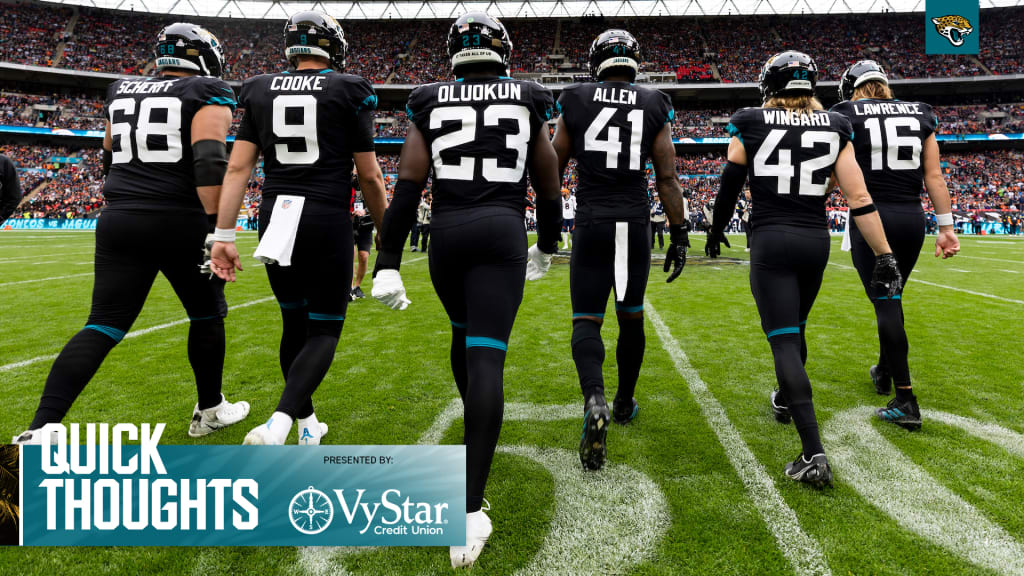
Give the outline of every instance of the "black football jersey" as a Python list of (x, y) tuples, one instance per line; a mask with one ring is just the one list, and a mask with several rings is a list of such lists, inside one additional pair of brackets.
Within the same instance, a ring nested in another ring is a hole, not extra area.
[(625, 82), (597, 82), (577, 84), (568, 87), (559, 95), (558, 106), (562, 120), (571, 137), (573, 157), (577, 158), (578, 184), (576, 192), (578, 200), (576, 220), (582, 224), (615, 221), (646, 223), (649, 219), (648, 182), (645, 170), (656, 137), (665, 124), (673, 120), (674, 114), (670, 98), (662, 92)]
[(553, 98), (550, 90), (534, 82), (502, 77), (436, 83), (420, 86), (411, 93), (407, 106), (407, 115), (423, 135), (430, 150), (432, 161), (433, 225), (443, 225), (447, 215), (469, 208), (487, 207), (508, 208), (522, 215), (526, 207), (527, 172), (535, 136), (553, 112)]
[(191, 128), (194, 115), (205, 105), (224, 105), (234, 109), (236, 102), (232, 89), (221, 79), (200, 76), (176, 77), (157, 77), (122, 79), (114, 82), (108, 87), (104, 110), (105, 117), (109, 121), (112, 140), (112, 164), (102, 190), (110, 208), (122, 207), (138, 209), (173, 208), (201, 211), (202, 207), (196, 191), (191, 143)]
[(825, 205), (829, 193), (828, 182), (840, 152), (852, 138), (852, 128), (847, 118), (835, 112), (815, 111), (808, 114), (792, 113), (782, 108), (744, 108), (734, 114), (727, 128), (729, 134), (740, 139), (745, 147), (752, 206), (750, 221), (751, 226), (778, 224), (814, 228), (827, 228)]
[(263, 153), (265, 178), (262, 201), (271, 205), (279, 194), (295, 195), (349, 211), (352, 189), (353, 153), (374, 150), (372, 116), (377, 104), (377, 98), (370, 83), (361, 77), (326, 70), (295, 70), (257, 76), (244, 81), (239, 97), (239, 104), (245, 111), (236, 139), (255, 143)]
[(832, 111), (842, 114), (851, 121), (854, 132), (854, 146), (858, 162), (864, 175), (868, 191), (874, 201), (885, 203), (920, 203), (920, 195), (923, 189), (923, 171), (921, 156), (924, 141), (936, 130), (938, 121), (930, 105), (924, 103), (893, 100), (880, 100), (867, 99), (842, 102), (833, 107)]

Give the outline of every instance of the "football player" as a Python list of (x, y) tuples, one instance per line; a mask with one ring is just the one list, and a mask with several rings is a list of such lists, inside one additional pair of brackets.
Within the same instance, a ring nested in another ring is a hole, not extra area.
[[(605, 439), (609, 420), (625, 425), (637, 416), (639, 405), (633, 396), (645, 350), (643, 304), (651, 260), (650, 214), (645, 167), (649, 159), (653, 164), (658, 192), (670, 224), (670, 241), (664, 269), (671, 283), (683, 270), (689, 241), (685, 202), (675, 171), (675, 153), (670, 129), (674, 113), (670, 98), (662, 92), (633, 84), (641, 59), (638, 41), (625, 30), (611, 29), (600, 34), (589, 47), (589, 70), (594, 81), (566, 87), (558, 100), (559, 116), (553, 143), (563, 173), (571, 157), (577, 160), (578, 175), (576, 220), (570, 263), (570, 288), (572, 304), (572, 351), (584, 397), (585, 417), (578, 455), (587, 469), (601, 469), (606, 457)], [(611, 412), (606, 403), (602, 370), (605, 352), (600, 334), (609, 295), (613, 288), (619, 332), (617, 347), (618, 387)]]
[(831, 186), (831, 174), (840, 183), (856, 222), (874, 256), (871, 284), (880, 294), (897, 295), (902, 285), (899, 269), (855, 158), (851, 123), (838, 113), (824, 111), (814, 95), (818, 69), (810, 55), (789, 50), (771, 57), (761, 71), (759, 82), (764, 103), (762, 108), (744, 108), (734, 114), (727, 128), (731, 137), (708, 239), (707, 255), (713, 258), (720, 254), (720, 244), (745, 181), (749, 178), (753, 208), (751, 213), (752, 241), (750, 285), (774, 359), (779, 390), (770, 393), (770, 404), (779, 422), (794, 421), (802, 443), (802, 454), (784, 468), (791, 479), (819, 486), (831, 484), (832, 472), (820, 440), (809, 379), (804, 367), (807, 353), (805, 333), (807, 319), (821, 284), (830, 251), (825, 205)]
[[(888, 239), (899, 263), (904, 286), (914, 268), (924, 242), (926, 222), (921, 202), (922, 181), (934, 207), (939, 230), (935, 246), (935, 257), (951, 258), (959, 252), (960, 246), (953, 225), (950, 196), (941, 170), (938, 145), (935, 136), (938, 121), (931, 107), (926, 103), (895, 100), (884, 69), (875, 61), (865, 60), (851, 65), (843, 74), (839, 87), (841, 102), (831, 109), (849, 118), (854, 130), (854, 149), (869, 192), (874, 199)], [(863, 234), (857, 226), (848, 227), (854, 264), (875, 310), (879, 337), (879, 361), (868, 370), (878, 395), (890, 395), (895, 384), (895, 395), (886, 408), (877, 409), (878, 417), (912, 431), (921, 427), (920, 410), (912, 388), (908, 365), (908, 341), (904, 326), (902, 291), (892, 296), (871, 287), (873, 257)]]
[(198, 396), (188, 433), (197, 438), (244, 419), (250, 410), (246, 402), (229, 403), (220, 392), (225, 349), (224, 320), (227, 312), (222, 283), (201, 272), (204, 241), (213, 228), (227, 157), (225, 142), (236, 103), (232, 89), (219, 78), (223, 64), (222, 48), (216, 37), (198, 25), (177, 22), (160, 31), (156, 47), (156, 76), (120, 79), (109, 86), (105, 103), (106, 129), (103, 145), (104, 194), (107, 203), (96, 229), (95, 272), (91, 311), (86, 326), (68, 342), (52, 366), (38, 408), (29, 429), (14, 441), (39, 442), (37, 430), (46, 424), (60, 422), (113, 347), (124, 338), (143, 307), (157, 274), (164, 273), (189, 316), (188, 357), (195, 377)]
[[(247, 434), (245, 444), (284, 444), (294, 421), (297, 425), (299, 445), (317, 445), (328, 429), (315, 415), (311, 398), (330, 368), (341, 333), (349, 300), (353, 268), (353, 233), (350, 209), (353, 160), (365, 203), (378, 227), (386, 205), (383, 177), (374, 153), (373, 116), (377, 100), (371, 85), (361, 77), (343, 73), (348, 47), (341, 26), (330, 16), (313, 10), (296, 13), (284, 25), (285, 55), (294, 69), (250, 78), (243, 85), (238, 102), (245, 110), (225, 178), (212, 261), (213, 272), (231, 282), (242, 268), (234, 241), (234, 216), (238, 211), (251, 173), (262, 152), (265, 176), (259, 226), (261, 245), (274, 223), (275, 212), (280, 212), (279, 224), (295, 223), (289, 266), (280, 261), (266, 265), (268, 279), (281, 310), (283, 327), (279, 359), (285, 385), (279, 404), (268, 421)], [(286, 211), (299, 209), (301, 213), (291, 221)]]
[(506, 76), (513, 46), (503, 23), (482, 12), (470, 12), (457, 19), (450, 28), (447, 45), (456, 81), (429, 84), (413, 90), (408, 103), (410, 127), (403, 147), (394, 197), (384, 219), (380, 250), (376, 262), (372, 295), (396, 310), (409, 306), (399, 271), (403, 244), (415, 220), (417, 206), (428, 175), (432, 175), (433, 196), (429, 261), (431, 280), (453, 328), (450, 355), (454, 378), (464, 405), (467, 466), (467, 544), (449, 549), (452, 567), (472, 567), (493, 529), (483, 506), (484, 491), (503, 418), (503, 371), (509, 338), (523, 294), (528, 255), (524, 223), (528, 173), (537, 197), (539, 243), (530, 249), (531, 258), (548, 264), (557, 247), (560, 225), (557, 167), (546, 124), (554, 109), (551, 91), (533, 82), (516, 80)]

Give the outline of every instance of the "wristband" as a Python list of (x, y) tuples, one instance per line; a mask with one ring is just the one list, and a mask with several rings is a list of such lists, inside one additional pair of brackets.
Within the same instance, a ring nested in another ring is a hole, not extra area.
[(950, 226), (954, 225), (954, 222), (952, 213), (948, 213), (944, 214), (936, 214), (936, 221), (938, 226)]
[(236, 233), (235, 229), (227, 229), (215, 228), (213, 235), (213, 240), (217, 242), (234, 243), (236, 238)]
[(688, 232), (689, 226), (687, 222), (682, 223), (684, 224), (674, 225), (670, 225), (670, 242), (679, 245), (684, 245), (688, 243)]
[(876, 207), (873, 203), (857, 208), (850, 208), (850, 215), (854, 217), (866, 215), (877, 211)]

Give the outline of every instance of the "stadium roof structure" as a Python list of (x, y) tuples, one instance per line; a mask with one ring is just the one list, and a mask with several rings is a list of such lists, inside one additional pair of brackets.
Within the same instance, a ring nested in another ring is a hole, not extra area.
[[(622, 17), (835, 14), (898, 12), (924, 12), (926, 0), (605, 0), (495, 0), (483, 2), (445, 1), (359, 0), (344, 2), (319, 1), (241, 0), (56, 0), (52, 3), (190, 16), (265, 19), (284, 19), (298, 11), (314, 9), (324, 11), (341, 20), (378, 19), (449, 19), (469, 11), (485, 11), (503, 18), (570, 18), (587, 16)], [(981, 0), (981, 8), (1024, 6), (1024, 0)]]

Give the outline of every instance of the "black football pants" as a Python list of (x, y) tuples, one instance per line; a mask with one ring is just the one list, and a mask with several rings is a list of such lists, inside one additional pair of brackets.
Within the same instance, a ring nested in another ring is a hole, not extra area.
[(776, 375), (783, 402), (788, 405), (801, 440), (804, 454), (808, 458), (823, 451), (813, 406), (811, 385), (804, 366), (807, 354), (805, 334), (807, 319), (820, 288), (830, 249), (830, 238), (827, 229), (811, 229), (780, 225), (763, 225), (753, 228), (750, 267), (750, 285), (761, 319), (761, 324), (773, 353)]
[(452, 328), (452, 339), (450, 355), (453, 375), (464, 404), (464, 439), (467, 457), (467, 512), (474, 512), (481, 508), (485, 488), (502, 423), (504, 407), (503, 372), (509, 337), (523, 294), (525, 280), (527, 241), (521, 213), (492, 212), (472, 220), (473, 215), (467, 215), (457, 223), (434, 220), (433, 229), (425, 228), (434, 235), (429, 246), (429, 262), (432, 284), (449, 317)]
[[(907, 358), (909, 346), (904, 326), (904, 316), (902, 306), (902, 292), (890, 298), (887, 294), (870, 286), (875, 260), (874, 254), (855, 224), (850, 230), (853, 262), (867, 294), (875, 309), (879, 338), (879, 355), (878, 366), (893, 378), (894, 384), (898, 387), (911, 385)], [(876, 204), (888, 242), (898, 263), (905, 287), (915, 266), (924, 244), (926, 221), (923, 210), (919, 203), (895, 204)]]

